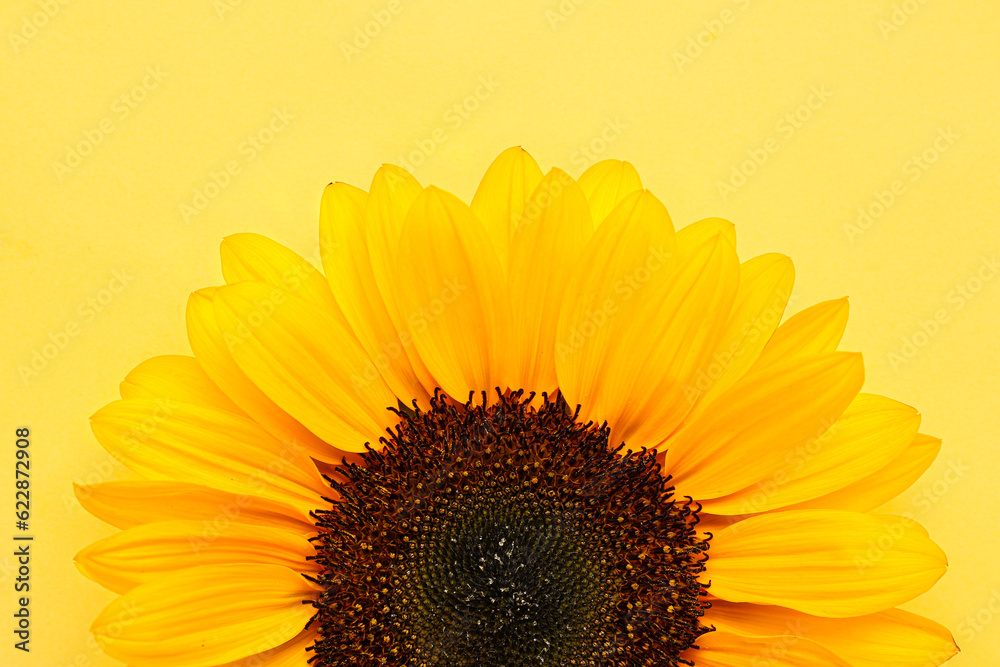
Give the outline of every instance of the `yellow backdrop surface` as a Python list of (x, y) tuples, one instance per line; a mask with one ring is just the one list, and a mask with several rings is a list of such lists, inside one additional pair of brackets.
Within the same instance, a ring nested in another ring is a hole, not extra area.
[[(734, 0), (649, 2), (552, 0), (489, 3), (395, 0), (325, 3), (283, 3), (261, 0), (175, 0), (168, 2), (8, 0), (0, 6), (0, 330), (2, 337), (0, 443), (0, 663), (57, 667), (114, 665), (87, 640), (90, 620), (113, 596), (75, 572), (73, 553), (112, 530), (77, 507), (70, 485), (125, 476), (89, 433), (88, 415), (117, 396), (117, 384), (133, 366), (153, 354), (188, 353), (183, 312), (189, 291), (221, 282), (217, 247), (223, 236), (243, 230), (266, 234), (315, 260), (320, 192), (333, 179), (365, 187), (381, 162), (395, 162), (469, 200), (485, 167), (502, 148), (522, 144), (544, 167), (561, 166), (576, 176), (597, 159), (630, 159), (680, 227), (704, 216), (736, 221), (741, 257), (777, 250), (796, 261), (797, 282), (789, 314), (819, 300), (851, 296), (851, 320), (843, 347), (865, 352), (868, 389), (919, 407), (925, 432), (944, 438), (941, 456), (923, 479), (887, 509), (918, 518), (949, 554), (951, 570), (931, 592), (906, 606), (951, 627), (963, 650), (954, 665), (1000, 665), (1000, 552), (997, 435), (1000, 431), (998, 317), (1000, 310), (1000, 121), (1000, 16), (997, 4), (968, 0), (883, 0), (819, 3)], [(15, 427), (32, 431), (31, 653), (13, 649), (16, 564), (13, 544)]]

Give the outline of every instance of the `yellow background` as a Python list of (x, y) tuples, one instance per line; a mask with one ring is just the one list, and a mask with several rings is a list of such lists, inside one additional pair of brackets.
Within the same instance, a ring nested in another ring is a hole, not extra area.
[[(70, 561), (75, 551), (112, 530), (75, 506), (69, 484), (122, 476), (90, 434), (87, 417), (117, 395), (117, 384), (132, 367), (153, 354), (188, 353), (183, 314), (188, 292), (221, 281), (217, 252), (222, 236), (243, 230), (267, 234), (315, 260), (320, 193), (332, 179), (366, 187), (380, 162), (407, 162), (421, 183), (437, 183), (469, 200), (488, 162), (507, 145), (523, 144), (544, 168), (560, 165), (576, 176), (595, 159), (614, 157), (631, 160), (680, 226), (703, 217), (720, 216), (736, 221), (742, 257), (776, 250), (794, 258), (798, 279), (789, 313), (820, 300), (850, 295), (851, 321), (843, 347), (865, 352), (868, 389), (919, 407), (925, 432), (944, 438), (942, 454), (927, 475), (889, 508), (918, 518), (950, 555), (951, 570), (931, 592), (906, 606), (952, 627), (964, 651), (954, 665), (1000, 664), (1000, 612), (998, 410), (1000, 281), (986, 262), (1000, 258), (1000, 122), (1000, 22), (996, 3), (928, 0), (804, 3), (746, 0), (646, 2), (554, 0), (483, 3), (420, 0), (295, 3), (252, 0), (145, 2), (6, 0), (0, 9), (0, 260), (3, 348), (0, 485), (0, 545), (13, 534), (13, 429), (24, 424), (33, 431), (33, 652), (12, 650), (12, 548), (0, 546), (0, 662), (55, 667), (116, 665), (86, 643), (88, 623), (112, 596), (78, 574)], [(43, 350), (51, 353), (36, 375), (22, 376)], [(859, 226), (859, 208), (873, 214)]]

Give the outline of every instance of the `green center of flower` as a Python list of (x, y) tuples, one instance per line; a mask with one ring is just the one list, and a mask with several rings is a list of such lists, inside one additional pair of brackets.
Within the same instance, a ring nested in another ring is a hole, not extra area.
[(517, 392), (487, 406), (484, 402), (459, 405), (438, 394), (428, 411), (404, 412), (394, 435), (364, 455), (365, 465), (339, 465), (330, 485), (341, 495), (329, 510), (316, 511), (318, 560), (325, 569), (317, 581), (325, 588), (316, 603), (320, 638), (314, 647), (316, 665), (437, 665), (515, 667), (522, 665), (673, 665), (706, 629), (699, 621), (707, 604), (697, 577), (703, 570), (709, 544), (696, 536), (697, 510), (690, 502), (676, 502), (652, 452), (626, 453), (609, 447), (607, 426), (579, 424), (561, 397), (533, 401)]

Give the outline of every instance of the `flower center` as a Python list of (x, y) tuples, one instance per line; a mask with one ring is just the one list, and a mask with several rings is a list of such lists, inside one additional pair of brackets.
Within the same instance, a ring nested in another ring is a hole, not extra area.
[(315, 540), (323, 590), (316, 603), (320, 638), (313, 647), (316, 665), (436, 665), (516, 667), (522, 665), (678, 665), (680, 656), (707, 629), (699, 622), (706, 606), (705, 589), (697, 580), (707, 557), (708, 543), (696, 536), (697, 510), (690, 501), (676, 501), (652, 451), (621, 453), (624, 445), (610, 449), (607, 425), (580, 424), (560, 396), (535, 401), (517, 391), (488, 406), (486, 400), (459, 405), (438, 393), (427, 411), (401, 412), (397, 432), (364, 455), (364, 465), (339, 465), (329, 483), (341, 496), (329, 509), (314, 512), (320, 534)]

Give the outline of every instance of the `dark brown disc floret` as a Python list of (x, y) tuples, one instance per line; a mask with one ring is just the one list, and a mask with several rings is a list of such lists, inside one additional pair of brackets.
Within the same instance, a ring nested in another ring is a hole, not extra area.
[(320, 534), (314, 540), (323, 573), (315, 580), (324, 589), (315, 603), (319, 635), (311, 662), (319, 666), (465, 666), (516, 667), (531, 665), (626, 666), (691, 664), (678, 658), (707, 630), (700, 620), (707, 605), (705, 587), (697, 581), (707, 557), (708, 543), (696, 535), (697, 507), (690, 499), (677, 500), (652, 451), (624, 452), (624, 446), (610, 447), (608, 425), (580, 424), (563, 399), (512, 392), (488, 404), (486, 394), (461, 406), (438, 392), (428, 410), (401, 411), (397, 429), (364, 455), (364, 463), (339, 465), (328, 480), (340, 498), (313, 514)]

